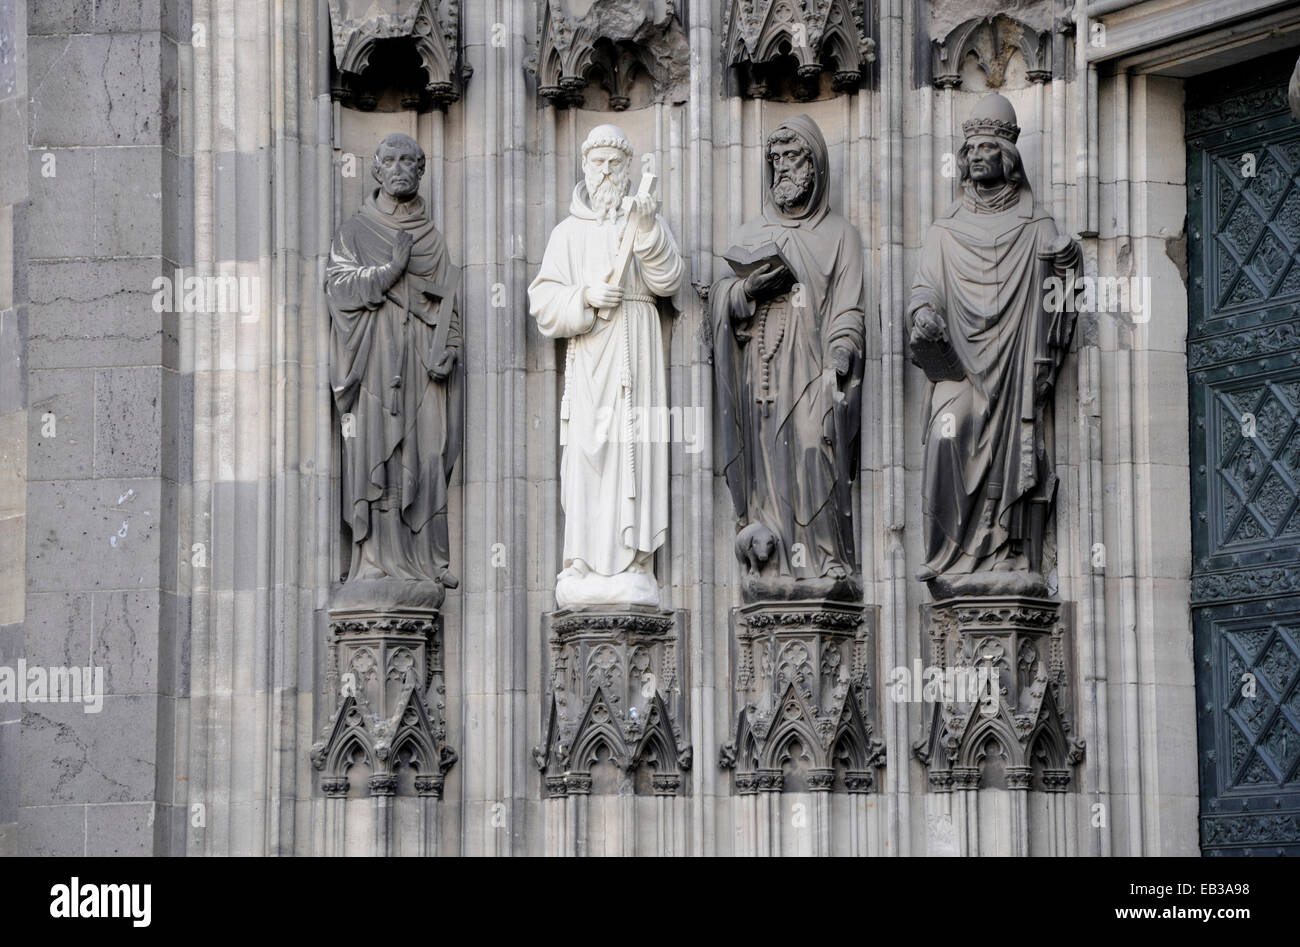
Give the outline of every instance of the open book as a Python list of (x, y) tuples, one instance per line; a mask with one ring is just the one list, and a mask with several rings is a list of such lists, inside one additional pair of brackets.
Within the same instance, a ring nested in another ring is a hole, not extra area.
[(749, 249), (734, 245), (722, 255), (737, 277), (744, 278), (766, 265), (783, 266), (793, 274), (794, 268), (775, 243), (770, 242), (757, 248)]

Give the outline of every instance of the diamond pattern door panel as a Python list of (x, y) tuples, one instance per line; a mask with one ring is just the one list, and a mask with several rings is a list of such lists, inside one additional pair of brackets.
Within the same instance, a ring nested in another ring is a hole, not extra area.
[(1285, 85), (1295, 52), (1187, 83), (1189, 287), (1188, 344), (1193, 547), (1192, 602), (1200, 766), (1201, 843), (1204, 854), (1300, 854), (1300, 125), (1287, 112)]

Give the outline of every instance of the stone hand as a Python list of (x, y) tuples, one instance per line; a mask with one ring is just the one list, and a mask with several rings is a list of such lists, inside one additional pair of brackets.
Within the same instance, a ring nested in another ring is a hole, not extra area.
[(447, 347), (438, 361), (429, 371), (430, 377), (437, 381), (446, 381), (454, 370), (457, 362), (458, 357), (456, 349)]
[(408, 231), (403, 230), (398, 232), (394, 245), (392, 261), (393, 268), (399, 275), (405, 271), (409, 261), (413, 243), (411, 235)]
[(1068, 234), (1060, 234), (1049, 248), (1056, 260), (1062, 263), (1067, 263), (1074, 257), (1076, 249), (1075, 241)]
[(837, 376), (843, 377), (848, 375), (852, 366), (854, 353), (852, 347), (843, 342), (836, 342), (830, 348), (831, 361)]
[(631, 212), (636, 216), (637, 234), (649, 233), (655, 226), (658, 209), (658, 201), (652, 196), (632, 196), (631, 201)]
[(593, 308), (600, 310), (614, 307), (620, 304), (623, 298), (623, 289), (615, 284), (607, 283), (598, 283), (586, 287), (583, 294), (585, 303)]
[(780, 295), (788, 290), (794, 283), (793, 274), (783, 266), (767, 264), (751, 273), (746, 277), (743, 284), (745, 295), (752, 300), (763, 300)]
[(943, 321), (933, 309), (927, 307), (918, 310), (914, 318), (912, 337), (913, 341), (938, 341), (947, 339), (947, 331)]

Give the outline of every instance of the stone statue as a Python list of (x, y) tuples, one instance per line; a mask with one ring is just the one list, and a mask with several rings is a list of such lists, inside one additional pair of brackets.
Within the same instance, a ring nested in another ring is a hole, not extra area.
[(418, 191), (426, 156), (416, 141), (403, 134), (389, 134), (377, 145), (372, 171), (379, 185), (333, 239), (325, 279), (331, 324), (330, 380), (343, 431), (342, 464), (343, 519), (351, 539), (351, 566), (339, 600), (437, 607), (458, 581), (450, 571), (447, 519), (448, 479), (462, 447), (461, 332), (455, 299), (459, 275)]
[(781, 124), (767, 139), (764, 165), (766, 205), (761, 216), (744, 225), (726, 258), (734, 273), (717, 281), (710, 293), (714, 331), (714, 367), (724, 472), (738, 519), (737, 554), (747, 566), (741, 589), (746, 599), (835, 598), (860, 599), (850, 486), (859, 465), (859, 433), (865, 328), (862, 244), (857, 228), (829, 208), (829, 172), (827, 147), (817, 124), (802, 114)]
[(645, 180), (635, 196), (629, 196), (633, 148), (620, 128), (603, 124), (593, 129), (582, 146), (584, 180), (576, 185), (568, 215), (551, 234), (538, 275), (529, 287), (530, 310), (543, 336), (567, 339), (560, 431), (562, 450), (560, 485), (565, 520), (562, 571), (557, 578), (556, 599), (561, 609), (613, 605), (659, 605), (659, 591), (653, 568), (654, 552), (665, 542), (668, 525), (668, 443), (658, 419), (667, 416), (667, 386), (657, 297), (672, 296), (683, 281), (684, 263)]
[(1288, 90), (1288, 100), (1293, 117), (1300, 121), (1300, 58), (1297, 61), (1289, 81)]
[(998, 94), (983, 97), (963, 126), (965, 140), (958, 157), (963, 194), (928, 230), (907, 310), (912, 358), (930, 377), (922, 494), (924, 566), (918, 574), (938, 599), (967, 594), (1047, 595), (1042, 566), (1044, 536), (1055, 492), (1052, 390), (1074, 328), (1073, 279), (1082, 256), (1078, 243), (1059, 233), (1051, 217), (1034, 201), (1015, 142), (1020, 132), (1010, 103)]

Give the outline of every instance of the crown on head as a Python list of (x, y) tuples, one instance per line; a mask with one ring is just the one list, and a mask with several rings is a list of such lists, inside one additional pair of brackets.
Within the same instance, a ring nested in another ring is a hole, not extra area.
[(1021, 130), (1016, 121), (1016, 115), (1010, 102), (1000, 94), (992, 93), (979, 101), (973, 110), (970, 118), (962, 123), (964, 137), (968, 139), (976, 136), (987, 135), (999, 137), (1015, 144)]

